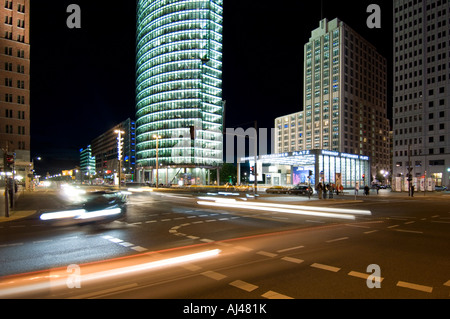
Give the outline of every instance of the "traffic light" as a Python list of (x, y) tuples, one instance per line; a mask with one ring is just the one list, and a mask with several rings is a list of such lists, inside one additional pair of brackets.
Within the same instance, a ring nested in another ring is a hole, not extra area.
[(256, 167), (252, 166), (250, 168), (250, 173), (251, 175), (255, 175), (254, 168)]
[(12, 154), (6, 154), (5, 159), (5, 169), (10, 170), (12, 170), (14, 165), (14, 155)]
[(362, 177), (363, 181), (365, 181), (365, 174), (363, 174)]

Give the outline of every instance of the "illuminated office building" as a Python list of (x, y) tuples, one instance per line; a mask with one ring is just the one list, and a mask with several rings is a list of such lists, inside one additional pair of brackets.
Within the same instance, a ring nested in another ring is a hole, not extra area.
[(304, 47), (304, 66), (303, 111), (280, 117), (275, 119), (275, 153), (322, 149), (337, 152), (356, 154), (371, 157), (371, 172), (373, 177), (382, 170), (390, 171), (389, 140), (389, 121), (387, 117), (387, 60), (377, 52), (376, 48), (347, 25), (337, 18), (330, 21), (322, 19), (319, 27), (311, 32), (311, 37)]
[[(33, 167), (30, 154), (30, 60), (30, 0), (5, 0), (0, 5), (0, 48), (0, 153), (6, 151), (10, 154), (14, 154), (15, 160), (14, 167), (15, 177), (29, 187), (29, 176)], [(0, 166), (4, 170), (2, 160)]]
[(415, 185), (415, 190), (433, 190), (435, 186), (450, 186), (450, 50), (450, 34), (449, 30), (450, 18), (450, 2), (441, 0), (417, 0), (411, 1), (393, 0), (394, 20), (393, 111), (393, 189), (399, 191), (408, 189), (408, 175), (411, 174), (411, 184)]
[(224, 104), (222, 98), (222, 33), (223, 15), (222, 0), (161, 1), (139, 0), (137, 7), (136, 109), (136, 152), (138, 173), (140, 181), (156, 181), (155, 169), (158, 161), (159, 170), (159, 183), (176, 183), (181, 181), (189, 183), (207, 183), (207, 170), (218, 167), (222, 163), (223, 151), (222, 141)]

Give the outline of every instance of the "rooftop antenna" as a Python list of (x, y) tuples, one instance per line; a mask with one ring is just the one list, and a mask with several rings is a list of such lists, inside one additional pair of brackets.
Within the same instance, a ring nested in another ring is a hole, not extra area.
[(321, 0), (320, 3), (321, 9), (320, 7), (321, 20), (323, 20), (324, 19), (323, 14), (323, 0)]

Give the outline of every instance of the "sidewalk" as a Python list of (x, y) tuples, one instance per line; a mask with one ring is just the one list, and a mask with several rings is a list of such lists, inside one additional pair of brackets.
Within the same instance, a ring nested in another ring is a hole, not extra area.
[(57, 198), (57, 192), (49, 190), (23, 191), (23, 190), (16, 193), (16, 199), (14, 209), (10, 208), (9, 213), (9, 217), (5, 217), (5, 197), (2, 191), (1, 193), (0, 200), (0, 223), (19, 219), (24, 218), (31, 216), (37, 212), (42, 209), (46, 209), (51, 208), (60, 201)]

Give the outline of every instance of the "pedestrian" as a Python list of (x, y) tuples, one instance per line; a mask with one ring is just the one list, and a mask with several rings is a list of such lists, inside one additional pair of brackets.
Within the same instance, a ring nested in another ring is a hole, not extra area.
[(323, 191), (324, 196), (323, 196), (325, 200), (327, 197), (328, 185), (326, 184), (324, 184)]
[(329, 189), (329, 198), (333, 198), (334, 188), (335, 190), (334, 184), (329, 185), (331, 184), (328, 185)]
[(364, 192), (367, 197), (369, 194), (369, 187), (367, 184), (364, 188)]
[(355, 195), (358, 195), (359, 188), (359, 184), (360, 183), (356, 182), (355, 191)]
[(415, 196), (414, 195), (414, 192), (415, 186), (413, 185), (411, 185), (411, 197)]
[(321, 199), (322, 199), (322, 197), (323, 187), (321, 183), (319, 181), (319, 183), (316, 188), (316, 189), (318, 193), (318, 198)]

